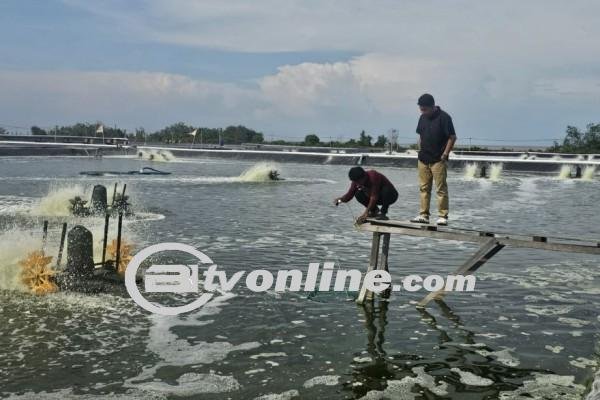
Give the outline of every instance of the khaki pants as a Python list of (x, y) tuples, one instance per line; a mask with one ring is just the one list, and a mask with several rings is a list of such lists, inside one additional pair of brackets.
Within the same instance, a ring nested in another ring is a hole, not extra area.
[(432, 164), (426, 164), (418, 160), (418, 172), (420, 192), (420, 214), (430, 216), (430, 204), (432, 184), (434, 180), (436, 189), (438, 211), (440, 217), (448, 217), (449, 207), (448, 187), (446, 179), (447, 177), (447, 169), (446, 162), (442, 161)]

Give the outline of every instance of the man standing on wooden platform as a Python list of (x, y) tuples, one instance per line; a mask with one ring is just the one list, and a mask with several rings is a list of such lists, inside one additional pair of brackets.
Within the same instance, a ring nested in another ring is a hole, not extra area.
[(433, 182), (435, 183), (437, 198), (438, 214), (437, 225), (448, 225), (449, 202), (447, 180), (447, 160), (456, 140), (456, 135), (450, 115), (437, 106), (432, 95), (424, 94), (418, 98), (418, 104), (421, 114), (416, 131), (419, 136), (418, 171), (420, 194), (420, 214), (410, 222), (429, 224), (431, 191)]
[[(388, 220), (387, 214), (389, 206), (397, 200), (398, 196), (398, 192), (390, 181), (382, 174), (374, 170), (365, 171), (362, 167), (352, 167), (349, 172), (349, 177), (352, 182), (348, 192), (344, 195), (334, 200), (336, 206), (342, 202), (348, 202), (354, 197), (362, 204), (366, 207), (363, 215), (359, 216), (356, 222), (360, 224), (365, 222), (367, 218), (372, 217), (381, 220)], [(381, 211), (377, 206), (381, 204)]]

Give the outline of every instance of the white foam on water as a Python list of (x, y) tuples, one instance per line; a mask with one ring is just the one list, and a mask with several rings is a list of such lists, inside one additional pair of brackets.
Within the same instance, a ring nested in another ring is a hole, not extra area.
[(479, 336), (491, 339), (496, 339), (504, 337), (506, 337), (507, 336), (502, 334), (496, 333), (477, 333), (479, 334), (475, 334), (475, 336)]
[(546, 345), (545, 348), (546, 349), (556, 354), (558, 354), (565, 348), (562, 346), (556, 346)]
[(385, 399), (404, 400), (413, 400), (422, 395), (418, 393), (412, 393), (412, 389), (416, 384), (427, 389), (436, 395), (440, 396), (444, 396), (448, 394), (447, 390), (448, 386), (445, 382), (436, 383), (434, 377), (426, 373), (423, 367), (416, 367), (411, 370), (417, 376), (413, 377), (407, 376), (400, 380), (388, 380), (386, 389), (382, 391), (373, 390), (368, 392), (365, 396), (361, 397), (360, 400), (381, 400)]
[(590, 324), (590, 322), (588, 321), (575, 318), (558, 317), (558, 321), (560, 322), (576, 328), (581, 328), (585, 326)]
[(595, 376), (595, 378), (591, 386), (591, 390), (590, 391), (585, 399), (586, 400), (600, 400), (600, 371), (598, 371)]
[(35, 198), (24, 197), (20, 196), (9, 195), (0, 196), (0, 214), (11, 214), (22, 213), (28, 211), (35, 204), (36, 200)]
[[(177, 326), (192, 326), (196, 327), (214, 322), (204, 318), (219, 314), (228, 301), (236, 295), (226, 294), (215, 298), (198, 310), (192, 313), (184, 315), (166, 316), (154, 314), (148, 316), (152, 324), (148, 334), (147, 350), (157, 355), (160, 361), (144, 369), (141, 374), (125, 381), (125, 387), (142, 388), (146, 390), (155, 389), (162, 393), (165, 390), (180, 390), (175, 387), (162, 385), (153, 386), (154, 382), (139, 382), (154, 378), (158, 369), (167, 366), (182, 366), (202, 364), (209, 364), (224, 360), (230, 352), (255, 349), (262, 345), (257, 342), (248, 342), (235, 345), (225, 341), (219, 342), (206, 342), (202, 341), (192, 344), (185, 338), (180, 338), (170, 330)], [(228, 377), (220, 376), (216, 378), (200, 374), (191, 375), (185, 374), (178, 379), (184, 379), (180, 385), (182, 391), (196, 391), (193, 393), (207, 393), (215, 388), (213, 384), (216, 379), (224, 379), (229, 383), (228, 390), (237, 390), (239, 385)]]
[(167, 395), (182, 396), (191, 396), (199, 394), (214, 393), (225, 393), (239, 390), (241, 386), (236, 379), (231, 376), (225, 376), (213, 374), (186, 373), (177, 378), (177, 385), (172, 385), (164, 382), (154, 381), (138, 384), (137, 388), (140, 390)]
[(460, 377), (460, 382), (466, 385), (473, 386), (490, 386), (494, 384), (493, 380), (487, 378), (481, 377), (468, 371), (464, 371), (458, 368), (451, 368), (450, 371), (457, 373)]
[(528, 305), (524, 307), (526, 311), (539, 315), (551, 316), (556, 315), (560, 315), (567, 314), (573, 310), (573, 306), (567, 305)]
[(251, 359), (267, 358), (278, 357), (287, 357), (287, 354), (283, 352), (275, 352), (273, 353), (261, 353), (250, 356)]
[(299, 392), (293, 389), (277, 394), (274, 393), (262, 395), (254, 398), (254, 400), (290, 400), (294, 398), (299, 396)]
[(259, 373), (267, 371), (263, 368), (258, 368), (256, 369), (248, 370), (244, 372), (244, 374), (249, 375), (253, 375)]
[(340, 376), (334, 375), (324, 375), (322, 376), (317, 376), (310, 379), (304, 382), (303, 387), (306, 388), (311, 388), (318, 385), (333, 386), (338, 385), (340, 378)]
[(43, 391), (35, 393), (30, 391), (19, 395), (10, 395), (4, 399), (11, 400), (38, 400), (42, 399), (47, 400), (67, 400), (71, 399), (82, 400), (99, 400), (103, 399), (114, 400), (165, 400), (168, 398), (163, 395), (155, 395), (141, 390), (131, 389), (122, 394), (117, 394), (113, 393), (97, 395), (89, 394), (74, 394), (72, 389), (62, 389), (57, 391), (49, 392)]
[(590, 359), (583, 357), (578, 357), (578, 358), (569, 362), (572, 365), (578, 368), (580, 368), (584, 369), (590, 367), (594, 367), (598, 366), (598, 362), (595, 360)]
[(526, 380), (522, 386), (513, 391), (504, 391), (499, 393), (499, 400), (523, 400), (532, 399), (555, 400), (579, 400), (581, 399), (585, 389), (583, 386), (574, 383), (574, 376), (566, 376), (547, 374), (542, 374), (534, 373), (535, 377), (534, 380)]
[(500, 363), (507, 366), (511, 367), (515, 367), (519, 365), (520, 361), (514, 356), (510, 353), (515, 351), (515, 348), (503, 348), (505, 349), (494, 351), (490, 351), (482, 349), (475, 350), (477, 353), (485, 357), (494, 357)]

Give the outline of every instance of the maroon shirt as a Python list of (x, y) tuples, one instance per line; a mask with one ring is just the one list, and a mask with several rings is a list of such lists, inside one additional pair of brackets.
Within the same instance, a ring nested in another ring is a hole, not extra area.
[(363, 190), (370, 197), (369, 202), (368, 209), (372, 209), (377, 203), (378, 197), (381, 190), (384, 186), (390, 186), (394, 188), (393, 184), (382, 174), (374, 170), (366, 170), (367, 179), (364, 185), (359, 184), (353, 181), (347, 193), (341, 197), (342, 202), (347, 202), (353, 198), (357, 190)]

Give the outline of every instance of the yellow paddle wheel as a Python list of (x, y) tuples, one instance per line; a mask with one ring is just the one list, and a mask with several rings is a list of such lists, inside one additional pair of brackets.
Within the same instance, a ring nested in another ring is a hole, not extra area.
[(45, 256), (43, 251), (38, 250), (32, 252), (23, 260), (19, 262), (21, 269), (20, 277), (22, 282), (32, 293), (40, 295), (44, 294), (53, 293), (58, 291), (58, 286), (54, 283), (53, 278), (56, 272), (50, 265), (52, 261), (53, 256)]

